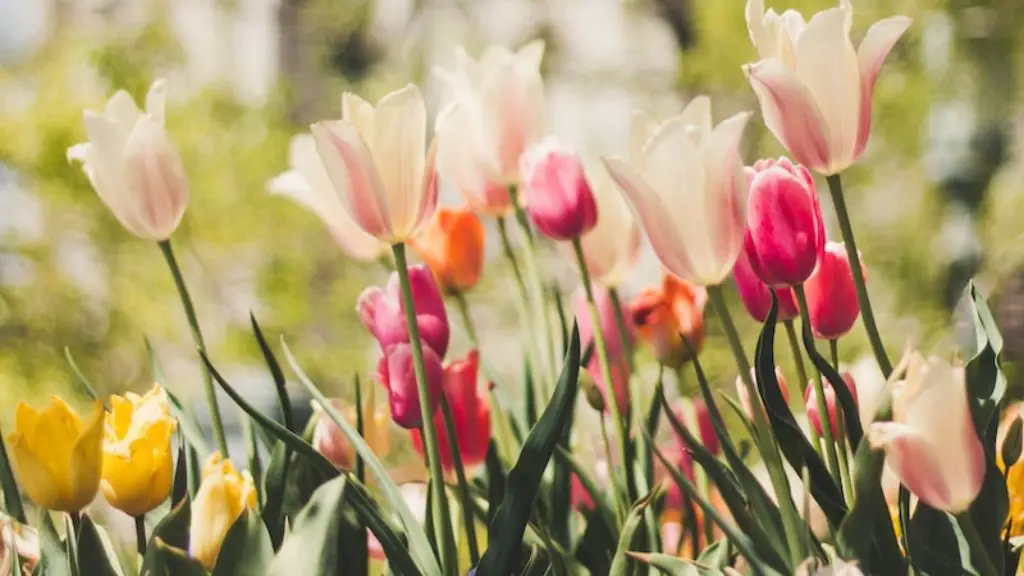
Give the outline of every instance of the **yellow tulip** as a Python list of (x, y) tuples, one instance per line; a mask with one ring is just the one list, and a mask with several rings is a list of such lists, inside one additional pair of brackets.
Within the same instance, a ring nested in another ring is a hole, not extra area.
[(101, 488), (106, 499), (112, 506), (132, 516), (140, 516), (155, 508), (167, 498), (171, 487), (173, 462), (171, 440), (176, 423), (170, 416), (165, 393), (158, 384), (143, 396), (129, 392), (124, 397), (111, 395), (111, 408), (106, 417)]
[(6, 437), (21, 488), (37, 506), (47, 509), (69, 512), (79, 511), (91, 502), (99, 489), (102, 462), (103, 406), (99, 401), (94, 401), (90, 413), (84, 422), (63, 399), (53, 396), (48, 406), (39, 412), (22, 401), (17, 405), (15, 420), (15, 430)]
[(256, 504), (256, 492), (252, 477), (247, 471), (239, 473), (230, 461), (223, 459), (219, 453), (213, 453), (203, 467), (201, 485), (192, 503), (190, 531), (190, 554), (207, 568), (212, 569), (223, 541), (229, 529), (247, 507), (254, 508)]

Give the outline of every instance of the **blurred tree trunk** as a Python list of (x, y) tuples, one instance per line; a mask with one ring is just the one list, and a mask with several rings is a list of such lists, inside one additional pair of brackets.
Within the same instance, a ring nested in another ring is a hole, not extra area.
[(288, 90), (290, 103), (288, 113), (289, 119), (296, 124), (301, 124), (312, 119), (317, 109), (317, 102), (319, 91), (319, 82), (315, 67), (310, 56), (310, 40), (311, 35), (304, 25), (303, 11), (308, 4), (307, 0), (281, 0), (278, 11), (279, 29), (279, 74)]

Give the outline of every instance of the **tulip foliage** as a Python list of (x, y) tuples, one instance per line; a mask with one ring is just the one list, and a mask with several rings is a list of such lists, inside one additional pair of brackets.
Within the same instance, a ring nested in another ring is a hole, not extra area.
[[(0, 453), (0, 576), (17, 569), (45, 575), (357, 575), (447, 576), (693, 574), (971, 574), (999, 576), (1017, 571), (1023, 512), (1020, 408), (1001, 418), (1006, 393), (997, 323), (974, 283), (966, 289), (958, 314), (967, 338), (954, 360), (910, 350), (894, 366), (877, 325), (854, 232), (845, 204), (840, 172), (860, 159), (870, 137), (872, 89), (887, 54), (911, 22), (898, 16), (872, 25), (857, 51), (849, 40), (853, 11), (847, 0), (806, 20), (793, 10), (780, 14), (749, 0), (746, 24), (761, 60), (745, 67), (766, 124), (791, 156), (745, 164), (740, 141), (754, 114), (743, 111), (715, 124), (709, 97), (697, 96), (678, 114), (660, 122), (636, 112), (625, 158), (607, 157), (594, 167), (544, 129), (540, 41), (514, 51), (491, 47), (477, 60), (458, 50), (455, 71), (441, 74), (453, 97), (429, 130), (425, 101), (412, 83), (372, 104), (353, 94), (343, 95), (341, 118), (319, 122), (291, 142), (288, 171), (267, 183), (269, 192), (290, 197), (317, 215), (346, 256), (362, 260), (391, 259), (387, 284), (367, 287), (352, 307), (375, 342), (376, 368), (336, 366), (339, 373), (353, 373), (350, 403), (326, 397), (282, 338), (273, 342), (252, 315), (252, 351), (271, 375), (281, 419), (261, 411), (217, 369), (171, 245), (189, 199), (187, 174), (163, 122), (166, 82), (154, 83), (143, 111), (119, 91), (101, 114), (85, 112), (87, 142), (69, 149), (99, 196), (131, 235), (160, 245), (195, 341), (213, 437), (165, 380), (151, 348), (152, 391), (99, 398), (72, 360), (73, 377), (91, 397), (84, 413), (59, 397), (40, 410), (20, 402)], [(476, 331), (468, 297), (492, 268), (484, 259), (485, 235), (498, 232), (522, 339), (499, 343)], [(872, 347), (877, 376), (844, 370), (839, 345), (861, 320)], [(623, 290), (646, 236), (663, 269), (658, 282), (625, 299)], [(716, 390), (700, 359), (709, 346), (727, 347), (735, 359), (735, 392)], [(98, 497), (135, 523), (135, 554), (115, 554), (115, 536), (94, 511)], [(544, 279), (536, 257), (546, 243), (579, 275), (571, 297)], [(247, 419), (246, 454), (230, 453), (220, 416), (225, 396)], [(745, 311), (761, 326), (754, 351), (746, 350), (723, 285), (733, 285)], [(494, 353), (522, 358), (522, 380), (494, 373), (489, 360)], [(814, 173), (824, 177), (840, 229), (828, 231)], [(292, 395), (298, 387), (312, 399), (314, 416), (307, 422), (295, 422)], [(460, 190), (465, 206), (437, 207), (440, 181)], [(401, 481), (394, 456), (415, 460), (417, 481)], [(792, 354), (795, 371), (785, 375), (778, 357)], [(657, 365), (657, 379), (644, 378), (642, 362)]]

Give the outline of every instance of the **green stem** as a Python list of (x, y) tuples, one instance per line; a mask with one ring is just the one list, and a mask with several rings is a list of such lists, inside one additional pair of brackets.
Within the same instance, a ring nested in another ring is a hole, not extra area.
[(795, 328), (793, 320), (791, 319), (783, 322), (787, 335), (799, 381), (795, 391), (802, 395), (809, 382), (801, 350), (800, 341)]
[(839, 371), (839, 363), (838, 340), (836, 339), (829, 339), (830, 356), (832, 365), (837, 372)]
[[(837, 438), (839, 453), (839, 464), (843, 482), (844, 494), (847, 500), (848, 507), (853, 508), (856, 492), (853, 481), (850, 462), (849, 451), (847, 444), (845, 417), (843, 410), (837, 408), (837, 428), (839, 433)], [(838, 339), (830, 339), (829, 343), (831, 362), (836, 371), (839, 372), (839, 358)]]
[(404, 244), (399, 243), (392, 246), (401, 289), (403, 304), (412, 352), (421, 412), (425, 453), (431, 481), (433, 522), (434, 531), (439, 537), (440, 562), (446, 575), (456, 574), (457, 568), (457, 557), (449, 557), (449, 552), (455, 549), (442, 469), (439, 454), (436, 432), (432, 424), (433, 416), (431, 409), (430, 394), (416, 314), (415, 306), (408, 271)]
[(762, 403), (751, 375), (751, 366), (745, 352), (739, 335), (725, 301), (721, 286), (707, 286), (708, 297), (721, 321), (727, 340), (738, 367), (741, 379), (751, 400), (754, 428), (757, 436), (754, 440), (763, 458), (782, 513), (788, 550), (793, 564), (796, 565), (804, 559), (799, 538), (801, 521), (794, 503), (778, 449)]
[(460, 317), (461, 317), (464, 329), (471, 346), (475, 349), (478, 345), (478, 339), (474, 323), (470, 314), (468, 303), (463, 292), (459, 291), (454, 293), (454, 297)]
[(613, 487), (613, 491), (614, 509), (617, 523), (621, 526), (624, 521), (625, 512), (623, 509), (623, 503), (619, 495), (619, 491), (614, 488), (617, 484), (615, 481), (615, 469), (612, 451), (604, 415), (599, 413), (600, 430), (608, 468), (609, 480)]
[(969, 513), (967, 511), (954, 515), (968, 543), (972, 559), (980, 560), (981, 566), (976, 566), (982, 576), (999, 576), (999, 572), (992, 560), (988, 554), (985, 545), (980, 536)]
[[(506, 217), (499, 217), (497, 221), (497, 227), (504, 254), (510, 265), (515, 279), (519, 297), (515, 300), (516, 312), (519, 320), (524, 352), (528, 360), (528, 368), (535, 382), (541, 380), (539, 363), (537, 359), (538, 353), (535, 340), (532, 336), (530, 316), (528, 312), (530, 299), (522, 274), (519, 263), (509, 238), (506, 221)], [(539, 414), (542, 410), (544, 401), (536, 394), (535, 405)]]
[(557, 360), (555, 354), (550, 328), (552, 324), (548, 307), (545, 302), (545, 294), (534, 252), (536, 244), (525, 213), (519, 205), (515, 188), (510, 186), (509, 193), (516, 208), (516, 219), (523, 237), (528, 240), (524, 243), (522, 254), (536, 324), (534, 332), (540, 352), (537, 357), (543, 377), (541, 381), (542, 399), (545, 404), (553, 392), (556, 380), (555, 369)]
[(442, 394), (440, 404), (447, 434), (448, 444), (456, 476), (457, 486), (461, 501), (461, 509), (465, 532), (467, 536), (471, 565), (475, 566), (479, 561), (480, 557), (476, 535), (473, 501), (465, 471), (451, 409), (446, 395)]
[(634, 364), (633, 343), (626, 323), (618, 289), (613, 287), (609, 289), (609, 294), (614, 312), (616, 327), (625, 351), (626, 356), (630, 366), (630, 374), (634, 373)]
[[(586, 296), (591, 320), (593, 338), (596, 346), (601, 373), (605, 386), (606, 404), (609, 408), (615, 427), (616, 436), (622, 455), (622, 465), (627, 475), (632, 474), (632, 463), (629, 458), (629, 450), (627, 444), (629, 439), (623, 417), (618, 406), (618, 397), (616, 393), (607, 346), (601, 326), (600, 316), (597, 308), (588, 268), (584, 259), (580, 239), (575, 237), (572, 243)], [(629, 495), (628, 502), (635, 501), (634, 495)], [(613, 482), (613, 486), (617, 491), (619, 487)], [(626, 413), (630, 412), (627, 405)]]
[(145, 556), (147, 543), (145, 520), (145, 514), (134, 517), (137, 550), (139, 555), (143, 557)]
[(869, 297), (867, 291), (860, 257), (856, 244), (844, 197), (840, 175), (834, 174), (825, 178), (827, 182), (836, 212), (838, 221), (851, 269), (861, 314), (875, 358), (886, 378), (891, 374), (893, 367), (888, 357), (877, 326)]
[[(194, 343), (200, 353), (206, 353), (207, 351), (192, 300), (180, 270), (169, 239), (158, 243), (172, 274), (179, 295), (190, 327)], [(219, 408), (213, 381), (210, 373), (204, 362), (200, 362), (204, 376), (204, 390), (210, 413), (213, 431), (217, 447), (225, 459), (229, 456), (222, 418)]]
[(508, 233), (506, 221), (506, 217), (500, 217), (496, 219), (499, 236), (502, 246), (504, 255), (509, 262), (521, 297), (525, 299), (527, 295), (526, 287), (523, 278), (519, 263), (511, 244)]

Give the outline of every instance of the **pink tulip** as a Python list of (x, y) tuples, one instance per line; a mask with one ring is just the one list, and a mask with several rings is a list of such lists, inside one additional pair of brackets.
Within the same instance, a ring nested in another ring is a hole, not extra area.
[(965, 511), (980, 493), (985, 474), (985, 453), (972, 419), (968, 398), (964, 368), (935, 357), (927, 359), (916, 353), (910, 359), (903, 388), (894, 399), (893, 421), (889, 422), (875, 422), (869, 428), (867, 437), (872, 447), (885, 449), (888, 464), (908, 489), (928, 506), (954, 514)]
[(819, 266), (804, 285), (807, 301), (810, 322), (815, 336), (824, 339), (837, 339), (850, 331), (859, 314), (859, 305), (850, 265), (843, 243), (827, 242)]
[(765, 13), (763, 0), (747, 0), (746, 19), (750, 37), (760, 56), (760, 61), (743, 67), (760, 104), (766, 125), (797, 161), (822, 174), (836, 174), (854, 163), (861, 155), (866, 147), (870, 131), (873, 88), (879, 71), (891, 49), (911, 23), (910, 19), (900, 16), (885, 19), (872, 24), (856, 52), (849, 38), (853, 10), (848, 0), (840, 0), (840, 6), (817, 13), (807, 23), (797, 11), (788, 10), (780, 16), (770, 9)]
[[(741, 378), (737, 376), (736, 383), (737, 396), (747, 418), (754, 419), (753, 406), (746, 387)], [(790, 396), (789, 388), (783, 375), (779, 367), (775, 367), (775, 374), (778, 384), (778, 388), (786, 403), (788, 404)], [(751, 378), (756, 379), (755, 371), (752, 367), (751, 372)], [(761, 404), (760, 397), (757, 402)]]
[[(628, 355), (629, 344), (622, 341), (617, 325), (614, 306), (608, 290), (602, 286), (594, 285), (594, 297), (600, 321), (600, 329), (606, 344), (615, 394), (620, 412), (624, 414), (629, 406), (629, 390), (630, 364)], [(576, 291), (573, 298), (573, 310), (578, 324), (581, 344), (585, 347), (595, 336), (585, 292), (581, 286)], [(593, 377), (599, 388), (606, 394), (607, 386), (601, 373), (599, 358), (595, 349), (586, 368)], [(622, 312), (629, 339), (633, 341), (634, 329), (630, 314), (623, 307)]]
[(826, 241), (824, 225), (813, 180), (807, 169), (784, 158), (776, 160), (761, 160), (746, 169), (750, 187), (746, 234), (744, 240), (744, 250), (756, 275), (769, 286), (780, 288), (793, 286), (806, 280), (814, 270), (820, 258)]
[[(404, 343), (390, 346), (378, 363), (377, 376), (380, 383), (387, 389), (389, 405), (392, 418), (396, 424), (407, 429), (419, 428), (423, 423), (411, 345)], [(423, 358), (426, 371), (430, 402), (430, 411), (432, 415), (436, 410), (443, 392), (444, 373), (440, 357), (428, 346), (423, 346)]]
[[(477, 378), (480, 357), (475, 349), (467, 353), (466, 359), (449, 363), (444, 369), (444, 392), (450, 408), (459, 451), (464, 468), (469, 470), (478, 466), (484, 462), (491, 439), (491, 428), (490, 405), (486, 392), (479, 388)], [(447, 471), (455, 470), (447, 434), (447, 428), (442, 414), (439, 410), (435, 414), (433, 423), (439, 445), (439, 455), (443, 469)], [(411, 430), (411, 438), (414, 448), (423, 456), (423, 446), (419, 430)]]
[[(827, 380), (823, 378), (822, 382), (826, 408), (831, 426), (833, 438), (838, 437), (839, 433), (838, 423), (837, 400), (835, 390)], [(805, 404), (809, 422), (820, 437), (823, 431), (815, 386), (809, 385), (805, 391)], [(858, 400), (856, 386), (852, 376), (848, 373), (841, 374), (855, 402)]]
[[(754, 272), (744, 249), (740, 254), (733, 269), (733, 277), (742, 303), (750, 315), (758, 322), (764, 322), (769, 312), (771, 304), (771, 289)], [(782, 321), (790, 320), (799, 316), (799, 308), (791, 288), (785, 287), (776, 289), (776, 294), (778, 298), (778, 305), (777, 320)]]
[[(396, 344), (409, 342), (409, 338), (397, 271), (391, 275), (385, 288), (369, 287), (360, 295), (357, 304), (357, 311), (362, 322), (375, 338), (383, 351)], [(442, 297), (433, 275), (427, 266), (417, 265), (408, 268), (420, 337), (424, 345), (432, 349), (439, 358), (443, 358), (448, 348), (450, 334), (447, 316)]]
[(555, 137), (549, 137), (524, 154), (520, 162), (522, 181), (522, 198), (525, 204), (525, 210), (536, 227), (544, 235), (557, 240), (572, 240), (593, 229), (597, 223), (598, 213), (595, 197), (585, 175), (583, 165), (576, 153), (566, 148)]
[[(720, 441), (714, 429), (708, 409), (703, 400), (681, 400), (681, 406), (675, 409), (675, 413), (680, 422), (690, 430), (709, 452), (716, 455), (720, 449)], [(681, 437), (676, 437), (680, 453), (686, 453), (689, 449)]]
[[(320, 403), (314, 403), (313, 407), (317, 420), (311, 444), (326, 458), (339, 469), (351, 470), (355, 462), (356, 453), (348, 438), (331, 418), (324, 414)], [(362, 408), (363, 438), (377, 456), (384, 458), (390, 450), (388, 423), (390, 416), (384, 407), (375, 407), (374, 387), (370, 387), (368, 396)], [(356, 407), (347, 405), (339, 399), (332, 399), (331, 403), (334, 409), (341, 413), (354, 428), (357, 423)]]

